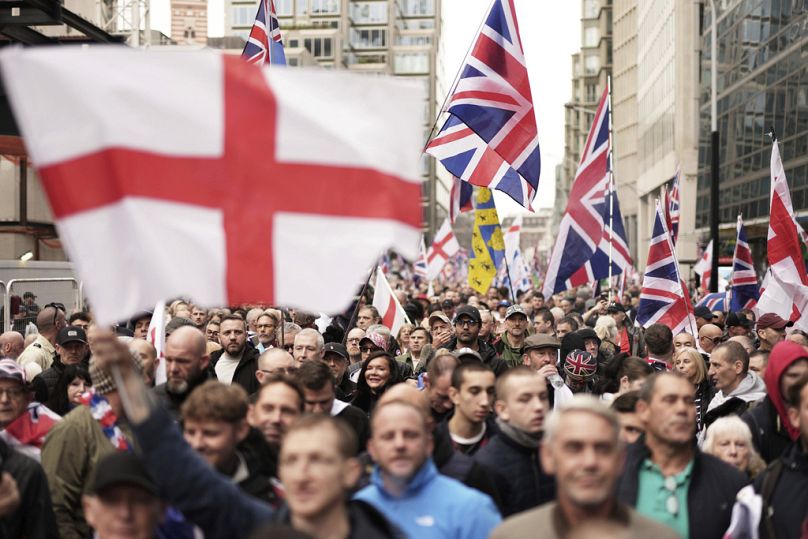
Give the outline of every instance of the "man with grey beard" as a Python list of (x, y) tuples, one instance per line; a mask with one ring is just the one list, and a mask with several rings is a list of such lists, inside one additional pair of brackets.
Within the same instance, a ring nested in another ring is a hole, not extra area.
[(210, 358), (206, 350), (206, 340), (204, 334), (194, 326), (183, 326), (172, 332), (166, 341), (165, 357), (167, 381), (155, 387), (154, 391), (175, 420), (179, 419), (179, 411), (182, 404), (192, 391), (210, 378), (209, 366)]

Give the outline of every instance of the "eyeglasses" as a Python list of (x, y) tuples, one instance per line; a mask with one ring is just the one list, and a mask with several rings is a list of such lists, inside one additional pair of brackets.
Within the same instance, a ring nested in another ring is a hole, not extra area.
[(361, 347), (360, 350), (363, 353), (371, 353), (378, 350), (382, 350), (380, 348), (373, 346), (367, 346), (365, 347)]
[(348, 338), (346, 342), (351, 343), (357, 343), (361, 341), (361, 338)]
[(24, 388), (18, 387), (11, 387), (7, 388), (0, 388), (0, 398), (4, 395), (12, 399), (17, 399), (21, 397), (25, 392)]
[(724, 341), (724, 337), (722, 336), (712, 338), (705, 335), (705, 336), (700, 337), (707, 340), (711, 342), (715, 345), (719, 344)]
[(294, 375), (297, 369), (296, 367), (288, 367), (286, 368), (279, 368), (272, 370), (259, 369), (259, 371), (267, 375), (282, 375), (284, 374), (289, 375)]
[(465, 319), (463, 320), (459, 320), (455, 321), (455, 325), (457, 326), (464, 327), (473, 327), (478, 325), (478, 322), (474, 320), (469, 319)]

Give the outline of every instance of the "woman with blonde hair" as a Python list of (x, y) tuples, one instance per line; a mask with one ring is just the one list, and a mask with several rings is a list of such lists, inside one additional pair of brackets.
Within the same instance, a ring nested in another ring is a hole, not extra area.
[(620, 350), (618, 345), (616, 344), (617, 340), (618, 330), (616, 322), (612, 316), (606, 315), (598, 317), (594, 327), (594, 331), (601, 342), (599, 349), (600, 353), (606, 361), (610, 361)]
[(752, 434), (747, 424), (736, 415), (730, 415), (718, 419), (708, 427), (702, 448), (703, 452), (713, 455), (732, 465), (753, 478), (766, 468), (766, 464), (753, 446), (752, 439)]
[(697, 416), (697, 425), (699, 433), (704, 427), (703, 422), (703, 418), (709, 404), (715, 392), (707, 376), (707, 367), (703, 357), (695, 348), (689, 347), (682, 347), (674, 354), (674, 369), (682, 373), (696, 388), (695, 401)]

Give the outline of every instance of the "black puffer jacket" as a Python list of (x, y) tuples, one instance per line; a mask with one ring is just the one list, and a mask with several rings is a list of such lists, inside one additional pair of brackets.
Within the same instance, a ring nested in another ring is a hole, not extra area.
[[(368, 503), (358, 500), (353, 500), (347, 503), (350, 531), (346, 539), (405, 539), (406, 535), (393, 524), (386, 519), (384, 515)], [(288, 507), (284, 506), (277, 512), (272, 521), (290, 524), (290, 514)], [(253, 539), (270, 537), (259, 528), (249, 537)]]
[[(689, 522), (689, 539), (713, 539), (723, 537), (730, 523), (731, 515), (737, 492), (748, 483), (747, 477), (735, 468), (717, 458), (696, 449), (693, 464), (690, 483), (687, 495)], [(618, 498), (624, 503), (636, 508), (639, 483), (638, 479), (641, 465), (644, 460), (650, 457), (650, 451), (641, 437), (637, 442), (629, 446), (625, 467), (618, 484)]]
[(478, 451), (474, 457), (492, 476), (502, 499), (501, 513), (504, 517), (530, 509), (555, 499), (555, 479), (543, 472), (540, 462), (538, 450), (531, 450), (519, 444), (501, 431), (488, 444)]
[(54, 514), (47, 479), (41, 465), (32, 459), (10, 448), (4, 441), (0, 438), (0, 468), (11, 475), (15, 480), (20, 499), (19, 507), (0, 520), (0, 539), (26, 538), (31, 539), (55, 539), (59, 537), (59, 533)]
[(742, 417), (751, 430), (753, 443), (765, 462), (770, 463), (780, 457), (792, 442), (769, 396), (767, 396), (756, 406), (744, 413)]

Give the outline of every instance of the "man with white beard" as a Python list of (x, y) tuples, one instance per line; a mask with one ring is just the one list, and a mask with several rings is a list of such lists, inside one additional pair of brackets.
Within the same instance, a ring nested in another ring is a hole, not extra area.
[(206, 340), (204, 334), (194, 326), (183, 326), (172, 332), (166, 341), (165, 357), (167, 381), (155, 387), (155, 392), (175, 420), (179, 418), (179, 411), (182, 404), (191, 392), (210, 378), (209, 369), (210, 358), (206, 350)]

